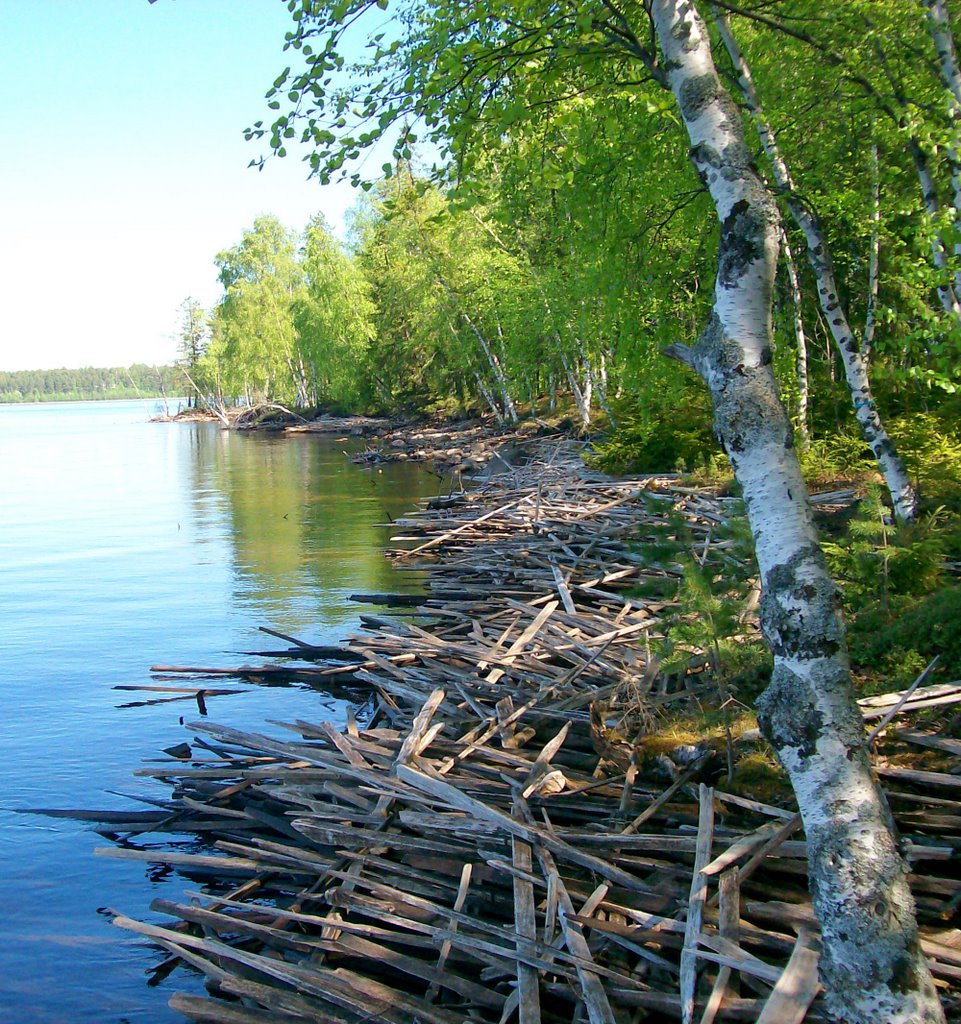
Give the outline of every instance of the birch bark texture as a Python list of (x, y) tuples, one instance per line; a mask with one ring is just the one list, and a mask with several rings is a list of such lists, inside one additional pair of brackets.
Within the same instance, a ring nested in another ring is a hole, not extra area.
[(668, 81), (690, 139), (692, 164), (710, 192), (721, 226), (713, 313), (694, 346), (673, 345), (671, 354), (686, 361), (705, 379), (714, 403), (716, 428), (743, 491), (763, 585), (762, 628), (774, 655), (773, 679), (757, 706), (762, 728), (790, 775), (807, 835), (812, 896), (824, 945), (821, 967), (830, 1012), (849, 1024), (914, 1024), (944, 1021), (943, 1012), (919, 945), (914, 907), (891, 816), (869, 764), (862, 718), (854, 699), (837, 592), (822, 557), (787, 415), (779, 397), (771, 365), (771, 308), (780, 232), (777, 204), (753, 168), (738, 109), (718, 78), (706, 29), (692, 0), (651, 0), (650, 7)]
[(799, 277), (791, 248), (786, 233), (781, 229), (781, 240), (791, 296), (796, 353), (796, 377), (798, 389), (796, 438), (798, 448), (802, 451), (807, 451), (810, 446), (810, 432), (808, 419), (809, 389), (807, 346), (802, 310), (803, 306)]
[[(948, 150), (954, 201), (954, 222), (956, 230), (961, 220), (961, 144), (961, 67), (959, 67), (947, 6), (944, 0), (922, 0), (927, 12), (929, 29), (937, 54), (939, 68), (943, 84), (948, 93), (948, 115), (952, 138)], [(955, 266), (954, 287), (956, 294), (961, 288), (961, 268)], [(954, 255), (957, 260), (961, 256), (961, 240), (954, 243)]]
[(841, 358), (856, 418), (863, 437), (875, 456), (890, 494), (896, 517), (905, 521), (914, 520), (918, 500), (904, 464), (883, 425), (877, 410), (868, 375), (867, 363), (841, 304), (828, 242), (817, 219), (807, 207), (797, 199), (792, 178), (778, 146), (774, 132), (766, 117), (748, 64), (735, 40), (726, 16), (715, 10), (714, 19), (738, 77), (738, 85), (757, 128), (762, 145), (769, 160), (777, 187), (783, 193), (792, 216), (805, 237), (810, 265), (814, 273), (820, 305)]

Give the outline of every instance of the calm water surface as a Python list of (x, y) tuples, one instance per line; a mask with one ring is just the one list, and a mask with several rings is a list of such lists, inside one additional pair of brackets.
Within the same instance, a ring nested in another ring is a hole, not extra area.
[[(0, 779), (0, 871), (5, 899), (0, 919), (0, 1022), (182, 1022), (165, 1004), (172, 991), (202, 990), (199, 981), (180, 970), (157, 988), (147, 988), (144, 973), (159, 957), (134, 935), (115, 929), (97, 908), (110, 907), (148, 920), (153, 897), (178, 898), (186, 883), (173, 874), (92, 854), (109, 842), (78, 822), (14, 813), (24, 807), (136, 808), (130, 793), (164, 799), (166, 787), (133, 777), (134, 770), (165, 747), (192, 738), (179, 721), (197, 719), (196, 703), (178, 702), (122, 707), (157, 695), (115, 690), (114, 686), (149, 685), (151, 664), (236, 665), (258, 661), (239, 652), (283, 646), (257, 630), (261, 624), (313, 642), (334, 642), (357, 630), (361, 607), (346, 602), (352, 592), (415, 589), (417, 578), (393, 570), (381, 552), (388, 532), (379, 525), (409, 510), (419, 497), (439, 492), (442, 482), (422, 468), (403, 463), (373, 471), (352, 465), (342, 451), (349, 445), (325, 438), (227, 434), (213, 424), (163, 424), (146, 422), (157, 410), (153, 401), (0, 407)], [(343, 720), (344, 705), (308, 688), (239, 686), (243, 693), (208, 700), (211, 721), (291, 737), (265, 720)]]

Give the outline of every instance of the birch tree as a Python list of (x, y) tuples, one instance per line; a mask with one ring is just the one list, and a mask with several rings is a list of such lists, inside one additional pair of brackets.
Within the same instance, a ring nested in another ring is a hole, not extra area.
[(828, 240), (809, 204), (800, 199), (771, 125), (766, 116), (748, 64), (734, 38), (728, 19), (715, 10), (715, 21), (736, 72), (741, 93), (755, 124), (773, 173), (774, 180), (805, 239), (810, 263), (815, 277), (819, 304), (842, 361), (856, 419), (866, 442), (870, 447), (884, 476), (896, 515), (905, 522), (914, 519), (917, 506), (917, 496), (902, 460), (881, 421), (869, 379), (867, 361), (842, 305)]
[(863, 736), (863, 721), (854, 698), (835, 588), (825, 568), (787, 421), (770, 368), (770, 308), (779, 241), (779, 220), (775, 201), (754, 171), (741, 130), (739, 112), (717, 78), (706, 31), (692, 3), (656, 0), (651, 7), (671, 86), (691, 142), (692, 161), (710, 190), (722, 226), (713, 313), (693, 347), (675, 346), (672, 353), (695, 368), (711, 390), (718, 430), (743, 490), (762, 581), (762, 629), (776, 659), (771, 683), (757, 704), (762, 728), (791, 777), (808, 838), (811, 889), (824, 940), (823, 974), (831, 1007), (839, 1018), (851, 1021), (940, 1021), (944, 1017), (919, 945), (913, 902), (888, 809), (870, 766)]
[[(775, 658), (771, 683), (757, 705), (762, 728), (791, 777), (807, 834), (812, 894), (823, 937), (822, 973), (832, 1013), (851, 1024), (942, 1021), (943, 1014), (919, 945), (913, 902), (889, 811), (870, 766), (861, 716), (854, 697), (837, 594), (821, 553), (785, 410), (780, 401), (771, 366), (772, 292), (781, 231), (776, 201), (755, 172), (737, 108), (719, 81), (705, 27), (692, 0), (649, 0), (641, 23), (611, 4), (457, 3), (436, 0), (403, 9), (407, 34), (386, 44), (382, 34), (356, 88), (334, 93), (327, 70), (340, 67), (344, 26), (389, 1), (342, 3), (333, 8), (305, 0), (300, 5), (292, 45), (320, 45), (303, 74), (277, 79), (293, 102), (304, 106), (278, 118), (269, 132), (276, 144), (301, 123), (315, 169), (330, 175), (390, 123), (414, 115), (455, 156), (462, 173), (469, 173), (471, 144), (479, 137), (499, 137), (525, 115), (574, 90), (622, 89), (640, 77), (657, 82), (673, 95), (695, 171), (714, 202), (719, 228), (716, 278), (708, 323), (693, 344), (675, 343), (670, 353), (696, 370), (711, 391), (717, 430), (743, 490), (763, 584), (762, 629)], [(355, 109), (366, 126), (352, 132), (346, 122)], [(399, 143), (401, 155), (411, 139), (408, 128)]]
[(303, 406), (308, 402), (308, 382), (297, 352), (297, 333), (293, 317), (294, 304), (303, 290), (303, 275), (297, 260), (295, 239), (275, 218), (265, 216), (256, 218), (253, 226), (245, 232), (239, 244), (218, 254), (216, 261), (224, 294), (215, 311), (216, 329), (210, 351), (212, 358), (221, 360), (225, 386), (236, 396), (243, 396), (248, 402), (270, 400), (294, 402)]
[[(407, 169), (378, 186), (383, 195), (368, 215), (359, 243), (359, 255), (372, 287), (380, 337), (375, 343), (371, 371), (382, 377), (387, 366), (396, 367), (398, 374), (420, 390), (422, 404), (446, 397), (459, 400), (472, 391), (485, 400), (499, 422), (515, 422), (518, 416), (510, 367), (516, 364), (514, 345), (526, 306), (524, 282), (510, 254), (499, 250), (473, 217), (453, 209), (439, 190), (417, 182)], [(396, 359), (402, 351), (416, 364), (405, 371)]]
[[(911, 254), (897, 267), (888, 268), (900, 289), (914, 292), (923, 328), (910, 327), (900, 309), (903, 335), (924, 342), (922, 351), (900, 353), (924, 364), (910, 368), (916, 375), (952, 392), (957, 386), (957, 353), (961, 338), (961, 315), (958, 213), (959, 188), (956, 105), (952, 92), (952, 51), (947, 5), (939, 2), (899, 3), (894, 0), (855, 0), (829, 5), (796, 0), (754, 6), (716, 0), (713, 5), (752, 23), (759, 38), (754, 52), (768, 63), (768, 78), (779, 85), (780, 114), (777, 123), (796, 122), (799, 97), (783, 87), (783, 78), (803, 68), (809, 82), (817, 81), (817, 120), (822, 130), (839, 110), (853, 116), (856, 126), (873, 124), (869, 138), (885, 141), (885, 185), (895, 192), (898, 205), (896, 241), (907, 242)], [(816, 190), (821, 196), (830, 195), (837, 168), (824, 166)], [(867, 144), (852, 146), (854, 159), (867, 164)], [(808, 166), (820, 162), (814, 146), (807, 146)], [(926, 248), (925, 271), (917, 258)]]
[(373, 309), (368, 285), (356, 264), (333, 237), (323, 218), (319, 215), (312, 219), (306, 230), (301, 264), (306, 284), (292, 310), (297, 332), (296, 349), (298, 364), (305, 368), (311, 399), (314, 403), (331, 402), (346, 406), (360, 395), (360, 369), (364, 364), (372, 334), (371, 320)]
[(954, 267), (953, 283), (955, 295), (961, 292), (961, 75), (946, 0), (922, 0), (927, 12), (928, 26), (937, 57), (942, 84), (946, 93), (947, 137), (946, 153), (950, 171), (953, 206), (952, 215), (955, 240), (953, 247)]

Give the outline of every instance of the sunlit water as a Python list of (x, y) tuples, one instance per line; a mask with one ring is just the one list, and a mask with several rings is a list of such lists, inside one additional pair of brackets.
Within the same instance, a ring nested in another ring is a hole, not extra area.
[[(384, 524), (442, 486), (423, 467), (401, 464), (370, 471), (348, 462), (345, 442), (306, 435), (287, 437), (226, 433), (213, 424), (147, 423), (157, 409), (152, 401), (0, 407), (0, 779), (0, 875), (5, 899), (0, 917), (0, 1022), (182, 1022), (165, 1004), (172, 991), (200, 991), (200, 981), (180, 971), (157, 988), (146, 987), (144, 970), (158, 962), (158, 954), (131, 934), (111, 927), (104, 906), (150, 920), (149, 903), (156, 896), (179, 897), (184, 881), (135, 863), (93, 856), (107, 840), (74, 821), (14, 813), (16, 808), (137, 808), (125, 793), (166, 798), (166, 787), (132, 775), (165, 747), (192, 738), (179, 721), (197, 719), (195, 702), (121, 707), (159, 695), (116, 690), (115, 686), (150, 685), (151, 664), (234, 665), (259, 661), (241, 652), (286, 646), (257, 630), (262, 625), (318, 643), (334, 642), (357, 630), (363, 607), (346, 601), (351, 592), (413, 589), (418, 580), (394, 570), (383, 556)], [(344, 705), (309, 688), (240, 686), (243, 694), (208, 699), (209, 718), (222, 724), (293, 736), (265, 723), (268, 719), (343, 720)]]

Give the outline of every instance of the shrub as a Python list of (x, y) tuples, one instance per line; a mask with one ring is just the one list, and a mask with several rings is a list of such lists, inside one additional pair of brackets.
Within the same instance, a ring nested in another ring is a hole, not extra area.
[(961, 677), (961, 586), (954, 584), (937, 590), (919, 600), (901, 599), (895, 602), (896, 619), (878, 606), (866, 609), (852, 619), (849, 630), (849, 638), (852, 660), (859, 670), (880, 674), (886, 677), (886, 688), (897, 689), (910, 683), (935, 655), (940, 655), (938, 673), (950, 679)]
[(848, 533), (836, 540), (825, 539), (822, 544), (832, 574), (842, 587), (845, 605), (851, 612), (869, 607), (875, 602), (886, 612), (894, 597), (924, 595), (937, 586), (942, 575), (945, 549), (945, 534), (942, 512), (938, 511), (909, 524), (893, 523), (878, 486), (872, 485), (848, 525)]
[(598, 445), (595, 454), (588, 459), (591, 465), (606, 472), (627, 473), (667, 472), (706, 468), (711, 461), (723, 457), (719, 445), (712, 432), (712, 413), (706, 389), (692, 385), (681, 388), (666, 387), (659, 392), (648, 393), (637, 406), (619, 414), (620, 425), (608, 440)]
[(891, 422), (891, 434), (927, 505), (945, 505), (953, 511), (961, 512), (961, 437), (945, 427), (944, 418), (928, 413), (915, 413), (909, 416), (899, 418)]
[(798, 454), (804, 476), (810, 480), (830, 480), (862, 474), (876, 468), (876, 463), (872, 452), (858, 432), (849, 430), (840, 430), (812, 440), (807, 450)]

